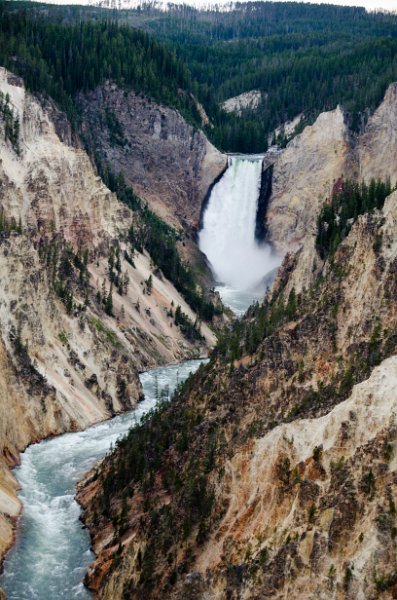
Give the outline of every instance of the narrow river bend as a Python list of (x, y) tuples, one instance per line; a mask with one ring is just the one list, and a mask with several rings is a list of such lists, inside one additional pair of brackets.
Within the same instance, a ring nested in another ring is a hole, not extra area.
[(98, 461), (102, 458), (119, 437), (123, 436), (146, 413), (154, 407), (163, 390), (172, 393), (176, 386), (199, 367), (201, 360), (193, 360), (175, 365), (150, 370), (140, 376), (145, 398), (134, 410), (80, 432), (67, 434), (30, 446), (21, 456), (21, 465), (13, 471), (21, 486), (20, 496), (24, 507), (17, 534), (17, 542), (7, 556), (4, 565), (4, 571), (0, 583), (6, 593), (8, 600), (58, 600), (89, 599), (91, 595), (81, 582), (89, 564), (94, 558), (90, 548), (89, 534), (79, 520), (80, 508), (74, 499), (76, 482)]

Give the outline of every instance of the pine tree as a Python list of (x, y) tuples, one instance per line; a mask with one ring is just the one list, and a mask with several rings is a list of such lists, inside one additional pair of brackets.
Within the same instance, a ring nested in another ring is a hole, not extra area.
[(153, 287), (153, 279), (151, 274), (148, 279), (145, 281), (147, 294), (150, 295), (152, 291)]
[(113, 287), (111, 284), (109, 292), (106, 298), (105, 305), (105, 310), (106, 314), (110, 316), (114, 316), (113, 313), (113, 302), (112, 295)]

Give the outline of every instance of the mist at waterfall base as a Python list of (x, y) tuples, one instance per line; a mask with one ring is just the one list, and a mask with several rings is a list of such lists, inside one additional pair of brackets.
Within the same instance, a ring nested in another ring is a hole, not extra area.
[(228, 169), (213, 189), (203, 219), (203, 227), (199, 235), (199, 246), (208, 259), (218, 284), (217, 288), (224, 302), (240, 316), (254, 300), (262, 299), (267, 286), (273, 278), (265, 276), (274, 272), (281, 262), (280, 257), (273, 253), (269, 244), (259, 244), (255, 237), (256, 218), (261, 181), (262, 167), (262, 158), (246, 157), (230, 157)]
[(166, 390), (171, 394), (178, 383), (186, 379), (190, 372), (194, 372), (203, 361), (193, 360), (178, 364), (151, 370), (140, 376), (145, 397), (134, 410), (80, 432), (62, 435), (30, 446), (21, 456), (21, 465), (13, 471), (21, 487), (20, 497), (23, 503), (23, 511), (18, 527), (16, 543), (6, 558), (0, 584), (6, 593), (8, 600), (86, 600), (92, 597), (82, 582), (88, 566), (95, 558), (91, 551), (88, 531), (83, 528), (79, 518), (81, 511), (74, 498), (76, 484), (90, 468), (108, 452), (109, 448), (149, 411), (154, 407), (162, 392)]

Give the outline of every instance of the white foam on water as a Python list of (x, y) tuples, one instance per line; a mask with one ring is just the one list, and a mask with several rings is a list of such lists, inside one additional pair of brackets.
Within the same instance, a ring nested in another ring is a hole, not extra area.
[(6, 558), (0, 584), (5, 590), (8, 600), (86, 600), (92, 596), (82, 583), (87, 567), (94, 557), (90, 550), (90, 541), (88, 532), (79, 521), (80, 508), (74, 499), (76, 482), (99, 460), (103, 457), (121, 436), (125, 435), (134, 423), (155, 406), (161, 392), (169, 386), (170, 392), (192, 372), (196, 370), (202, 361), (189, 361), (180, 364), (148, 371), (140, 376), (146, 398), (134, 410), (81, 432), (66, 434), (31, 446), (21, 455), (21, 465), (14, 470), (21, 487), (20, 495), (24, 508), (18, 531), (17, 542)]
[(203, 217), (203, 227), (199, 235), (199, 247), (206, 254), (216, 279), (221, 284), (218, 288), (224, 301), (240, 314), (254, 301), (263, 297), (265, 290), (265, 276), (280, 264), (281, 258), (273, 252), (269, 244), (259, 244), (255, 237), (256, 218), (262, 171), (262, 157), (230, 157), (228, 169), (213, 189)]

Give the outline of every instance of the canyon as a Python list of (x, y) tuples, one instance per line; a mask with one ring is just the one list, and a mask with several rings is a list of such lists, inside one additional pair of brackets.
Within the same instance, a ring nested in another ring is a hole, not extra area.
[[(78, 495), (96, 556), (85, 581), (99, 598), (274, 598), (293, 594), (297, 598), (392, 598), (396, 587), (394, 566), (396, 446), (395, 402), (396, 362), (396, 191), (389, 196), (382, 209), (357, 217), (332, 258), (321, 259), (315, 246), (319, 215), (342, 180), (388, 179), (397, 184), (397, 84), (392, 85), (360, 134), (351, 130), (348, 114), (340, 107), (321, 115), (281, 151), (263, 156), (264, 239), (284, 259), (264, 308), (254, 308), (218, 342), (208, 364), (181, 388), (171, 405), (162, 408), (161, 422), (153, 425), (155, 436), (137, 440), (134, 452), (157, 456), (145, 477), (130, 480), (126, 494), (118, 466), (128, 464), (128, 442), (120, 446), (80, 483)], [(105, 186), (91, 157), (125, 181), (150, 208), (179, 232), (178, 249), (196, 268), (204, 285), (213, 285), (207, 263), (195, 244), (213, 184), (223, 178), (229, 160), (175, 110), (109, 82), (79, 96), (81, 138), (53, 103), (30, 95), (19, 77), (0, 69), (0, 91), (20, 129), (15, 139), (8, 138), (0, 118), (0, 270), (2, 285), (0, 315), (0, 556), (10, 547), (21, 505), (11, 470), (28, 444), (69, 431), (77, 431), (133, 408), (143, 396), (138, 374), (149, 368), (207, 354), (217, 342), (210, 323), (200, 322), (200, 339), (190, 340), (173, 319), (177, 305), (192, 323), (200, 321), (182, 295), (154, 264), (146, 250), (131, 250), (130, 230), (139, 227), (139, 217)], [(106, 480), (115, 484), (108, 513), (103, 512)], [(258, 323), (268, 326), (267, 334), (258, 338)], [(119, 286), (112, 283), (115, 262)], [(172, 435), (164, 432), (171, 422)]]
[[(208, 365), (189, 380), (170, 405), (163, 408), (152, 426), (135, 431), (101, 464), (100, 473), (88, 475), (78, 494), (97, 557), (88, 574), (86, 584), (101, 598), (243, 598), (391, 598), (395, 596), (396, 464), (395, 394), (397, 317), (395, 307), (397, 245), (395, 236), (397, 191), (391, 193), (381, 209), (354, 218), (350, 230), (332, 255), (321, 259), (315, 246), (319, 213), (344, 180), (396, 179), (396, 87), (394, 83), (360, 134), (351, 132), (348, 116), (341, 107), (324, 114), (291, 141), (283, 152), (264, 161), (273, 171), (266, 221), (269, 240), (286, 255), (266, 304), (249, 310), (241, 322), (219, 342)], [(152, 456), (142, 471), (136, 470), (128, 454)], [(110, 500), (108, 513), (100, 512), (101, 503)], [(166, 434), (172, 421), (172, 437)]]
[[(138, 373), (150, 367), (206, 354), (215, 341), (215, 335), (206, 323), (201, 323), (199, 340), (188, 339), (170, 316), (178, 306), (193, 324), (197, 316), (171, 282), (154, 266), (147, 252), (131, 251), (127, 233), (137, 217), (103, 183), (78, 137), (71, 128), (64, 114), (59, 112), (49, 100), (39, 100), (27, 92), (21, 79), (0, 68), (0, 96), (19, 125), (17, 140), (7, 139), (5, 121), (0, 118), (0, 187), (1, 191), (0, 274), (2, 285), (0, 310), (0, 557), (12, 543), (14, 526), (21, 507), (17, 494), (17, 484), (9, 469), (18, 463), (20, 453), (27, 445), (60, 433), (82, 429), (135, 406), (142, 396)], [(110, 282), (110, 261), (114, 259), (122, 288)], [(106, 310), (103, 301), (110, 297), (112, 306)]]

